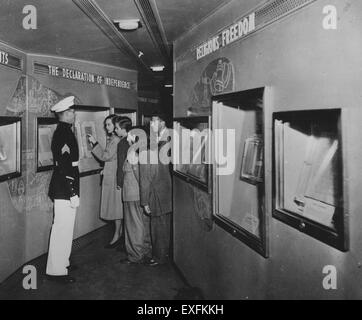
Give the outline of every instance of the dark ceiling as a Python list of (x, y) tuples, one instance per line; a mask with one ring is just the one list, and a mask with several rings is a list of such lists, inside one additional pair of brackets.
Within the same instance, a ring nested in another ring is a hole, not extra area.
[[(23, 0), (0, 0), (0, 40), (30, 53), (57, 55), (103, 63), (119, 67), (132, 68), (137, 68), (139, 72), (139, 90), (145, 90), (152, 88), (157, 81), (161, 85), (172, 80), (172, 42), (213, 12), (232, 0), (39, 0), (35, 1)], [(119, 32), (112, 23), (113, 19), (140, 18), (143, 27), (135, 31)], [(24, 30), (22, 23), (24, 16), (23, 7), (30, 4), (34, 5), (37, 10), (37, 30)], [(150, 71), (152, 65), (166, 65), (165, 71), (158, 73)], [(141, 58), (137, 57), (140, 51), (144, 52)]]

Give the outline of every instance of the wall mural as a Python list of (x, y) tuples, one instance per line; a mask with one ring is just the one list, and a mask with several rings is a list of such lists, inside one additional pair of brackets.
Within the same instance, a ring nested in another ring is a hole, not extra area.
[[(20, 76), (20, 77), (11, 97), (8, 102), (4, 111), (4, 116), (11, 116), (22, 117), (22, 126), (24, 131), (25, 122), (26, 100), (26, 77), (24, 75)], [(25, 207), (25, 200), (26, 179), (23, 174), (23, 176), (13, 179), (4, 184), (8, 186), (8, 196), (11, 200), (13, 207), (20, 213), (24, 211)], [(23, 140), (22, 161), (22, 167), (21, 169), (23, 173), (26, 172), (26, 155), (24, 152), (24, 142)], [(3, 200), (8, 201), (7, 198)], [(25, 136), (22, 134), (23, 138)]]
[(7, 105), (6, 109), (7, 115), (12, 115), (21, 116), (25, 113), (26, 107), (26, 78), (25, 76), (21, 76), (19, 80), (13, 95)]
[[(211, 96), (234, 91), (234, 70), (232, 62), (227, 58), (221, 57), (210, 62), (201, 74), (199, 81), (194, 85), (191, 95), (190, 93), (189, 107), (187, 111), (188, 116), (211, 115)], [(203, 227), (206, 231), (210, 231), (213, 225), (212, 212), (212, 196), (198, 188), (188, 184), (192, 195), (194, 209)]]
[[(48, 88), (41, 83), (37, 80), (29, 76), (29, 113), (37, 114), (35, 115), (44, 117), (49, 116), (54, 116), (50, 110), (51, 105), (52, 106), (60, 100), (66, 97), (75, 94), (71, 93), (67, 93), (63, 95), (59, 94), (51, 89)], [(80, 98), (75, 97), (75, 104), (81, 104)]]
[(221, 56), (220, 58), (213, 60), (203, 71), (198, 82), (194, 86), (190, 96), (189, 104), (190, 106), (187, 111), (187, 115), (209, 115), (211, 112), (211, 96), (227, 92), (234, 91), (234, 73), (233, 66), (229, 59)]
[(212, 211), (212, 200), (211, 195), (210, 195), (204, 191), (196, 187), (189, 184), (189, 188), (191, 189), (192, 199), (193, 197), (193, 203), (194, 209), (197, 214), (197, 216), (202, 225), (203, 229), (206, 231), (211, 231), (213, 226)]

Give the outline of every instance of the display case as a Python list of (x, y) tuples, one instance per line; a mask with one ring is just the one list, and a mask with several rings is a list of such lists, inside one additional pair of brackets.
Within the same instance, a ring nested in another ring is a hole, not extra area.
[(210, 151), (211, 151), (211, 142), (210, 125), (211, 117), (207, 116), (200, 117), (194, 117), (174, 118), (174, 131), (175, 135), (173, 140), (174, 142), (173, 151), (173, 173), (180, 178), (210, 193), (212, 192), (212, 175)]
[(266, 128), (267, 121), (272, 121), (269, 105), (269, 88), (258, 88), (249, 90), (216, 96), (213, 97), (212, 112), (213, 143), (214, 148), (213, 183), (213, 215), (217, 224), (263, 256), (268, 258), (268, 233), (267, 212), (271, 210), (271, 177), (266, 181), (266, 169), (265, 160), (267, 154), (271, 158), (271, 134)]
[(21, 118), (17, 117), (5, 117), (1, 116), (0, 119), (0, 182), (12, 179), (13, 178), (21, 176)]
[(317, 239), (343, 251), (348, 250), (348, 212), (345, 199), (342, 132), (341, 115), (341, 109), (327, 109), (325, 110), (311, 110), (280, 112), (274, 114), (274, 165), (275, 171), (274, 192), (275, 196), (274, 207), (274, 217), (299, 230)]
[(103, 149), (106, 145), (106, 135), (104, 127), (104, 120), (110, 113), (110, 109), (101, 107), (74, 106), (75, 112), (75, 118), (74, 129), (79, 148), (79, 169), (81, 177), (99, 173), (102, 169), (103, 163), (97, 160), (91, 153), (92, 147), (87, 138), (87, 134), (93, 135)]
[(54, 165), (53, 155), (52, 153), (51, 146), (52, 138), (58, 122), (56, 118), (46, 118), (40, 117), (36, 119), (36, 129), (37, 127), (36, 136), (36, 159), (37, 167), (36, 171), (39, 172), (45, 171), (53, 169)]
[(136, 126), (137, 124), (137, 111), (133, 109), (126, 109), (118, 108), (114, 108), (114, 114), (118, 115), (119, 116), (124, 116), (129, 118), (132, 122), (132, 126)]

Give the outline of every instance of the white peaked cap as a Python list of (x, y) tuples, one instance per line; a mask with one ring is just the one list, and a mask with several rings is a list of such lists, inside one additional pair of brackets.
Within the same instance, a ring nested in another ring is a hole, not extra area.
[(74, 105), (74, 96), (70, 96), (61, 100), (52, 107), (51, 106), (51, 111), (57, 112), (62, 112), (68, 109), (72, 106)]

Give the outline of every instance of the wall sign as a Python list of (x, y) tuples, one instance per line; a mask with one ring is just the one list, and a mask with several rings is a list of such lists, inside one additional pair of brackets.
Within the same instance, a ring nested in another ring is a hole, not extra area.
[(34, 63), (34, 72), (67, 79), (79, 81), (112, 87), (130, 90), (136, 90), (136, 84), (130, 81), (118, 79), (87, 72), (80, 71), (75, 69), (50, 65), (45, 65), (37, 63)]
[(159, 99), (153, 98), (142, 97), (138, 97), (138, 101), (148, 103), (146, 102), (155, 104), (159, 103)]
[(244, 37), (250, 33), (259, 30), (264, 27), (279, 20), (296, 11), (316, 1), (317, 0), (270, 0), (265, 3), (260, 5), (253, 13), (238, 20), (224, 29), (216, 35), (210, 38), (206, 41), (196, 48), (196, 59), (198, 60)]
[(251, 13), (250, 15), (239, 20), (235, 23), (222, 30), (222, 31), (215, 36), (206, 41), (196, 48), (196, 59), (199, 60), (207, 55), (212, 53), (240, 39), (255, 30), (255, 13)]
[(10, 67), (15, 68), (21, 70), (22, 68), (22, 60), (19, 58), (8, 53), (4, 51), (0, 50), (0, 64)]

